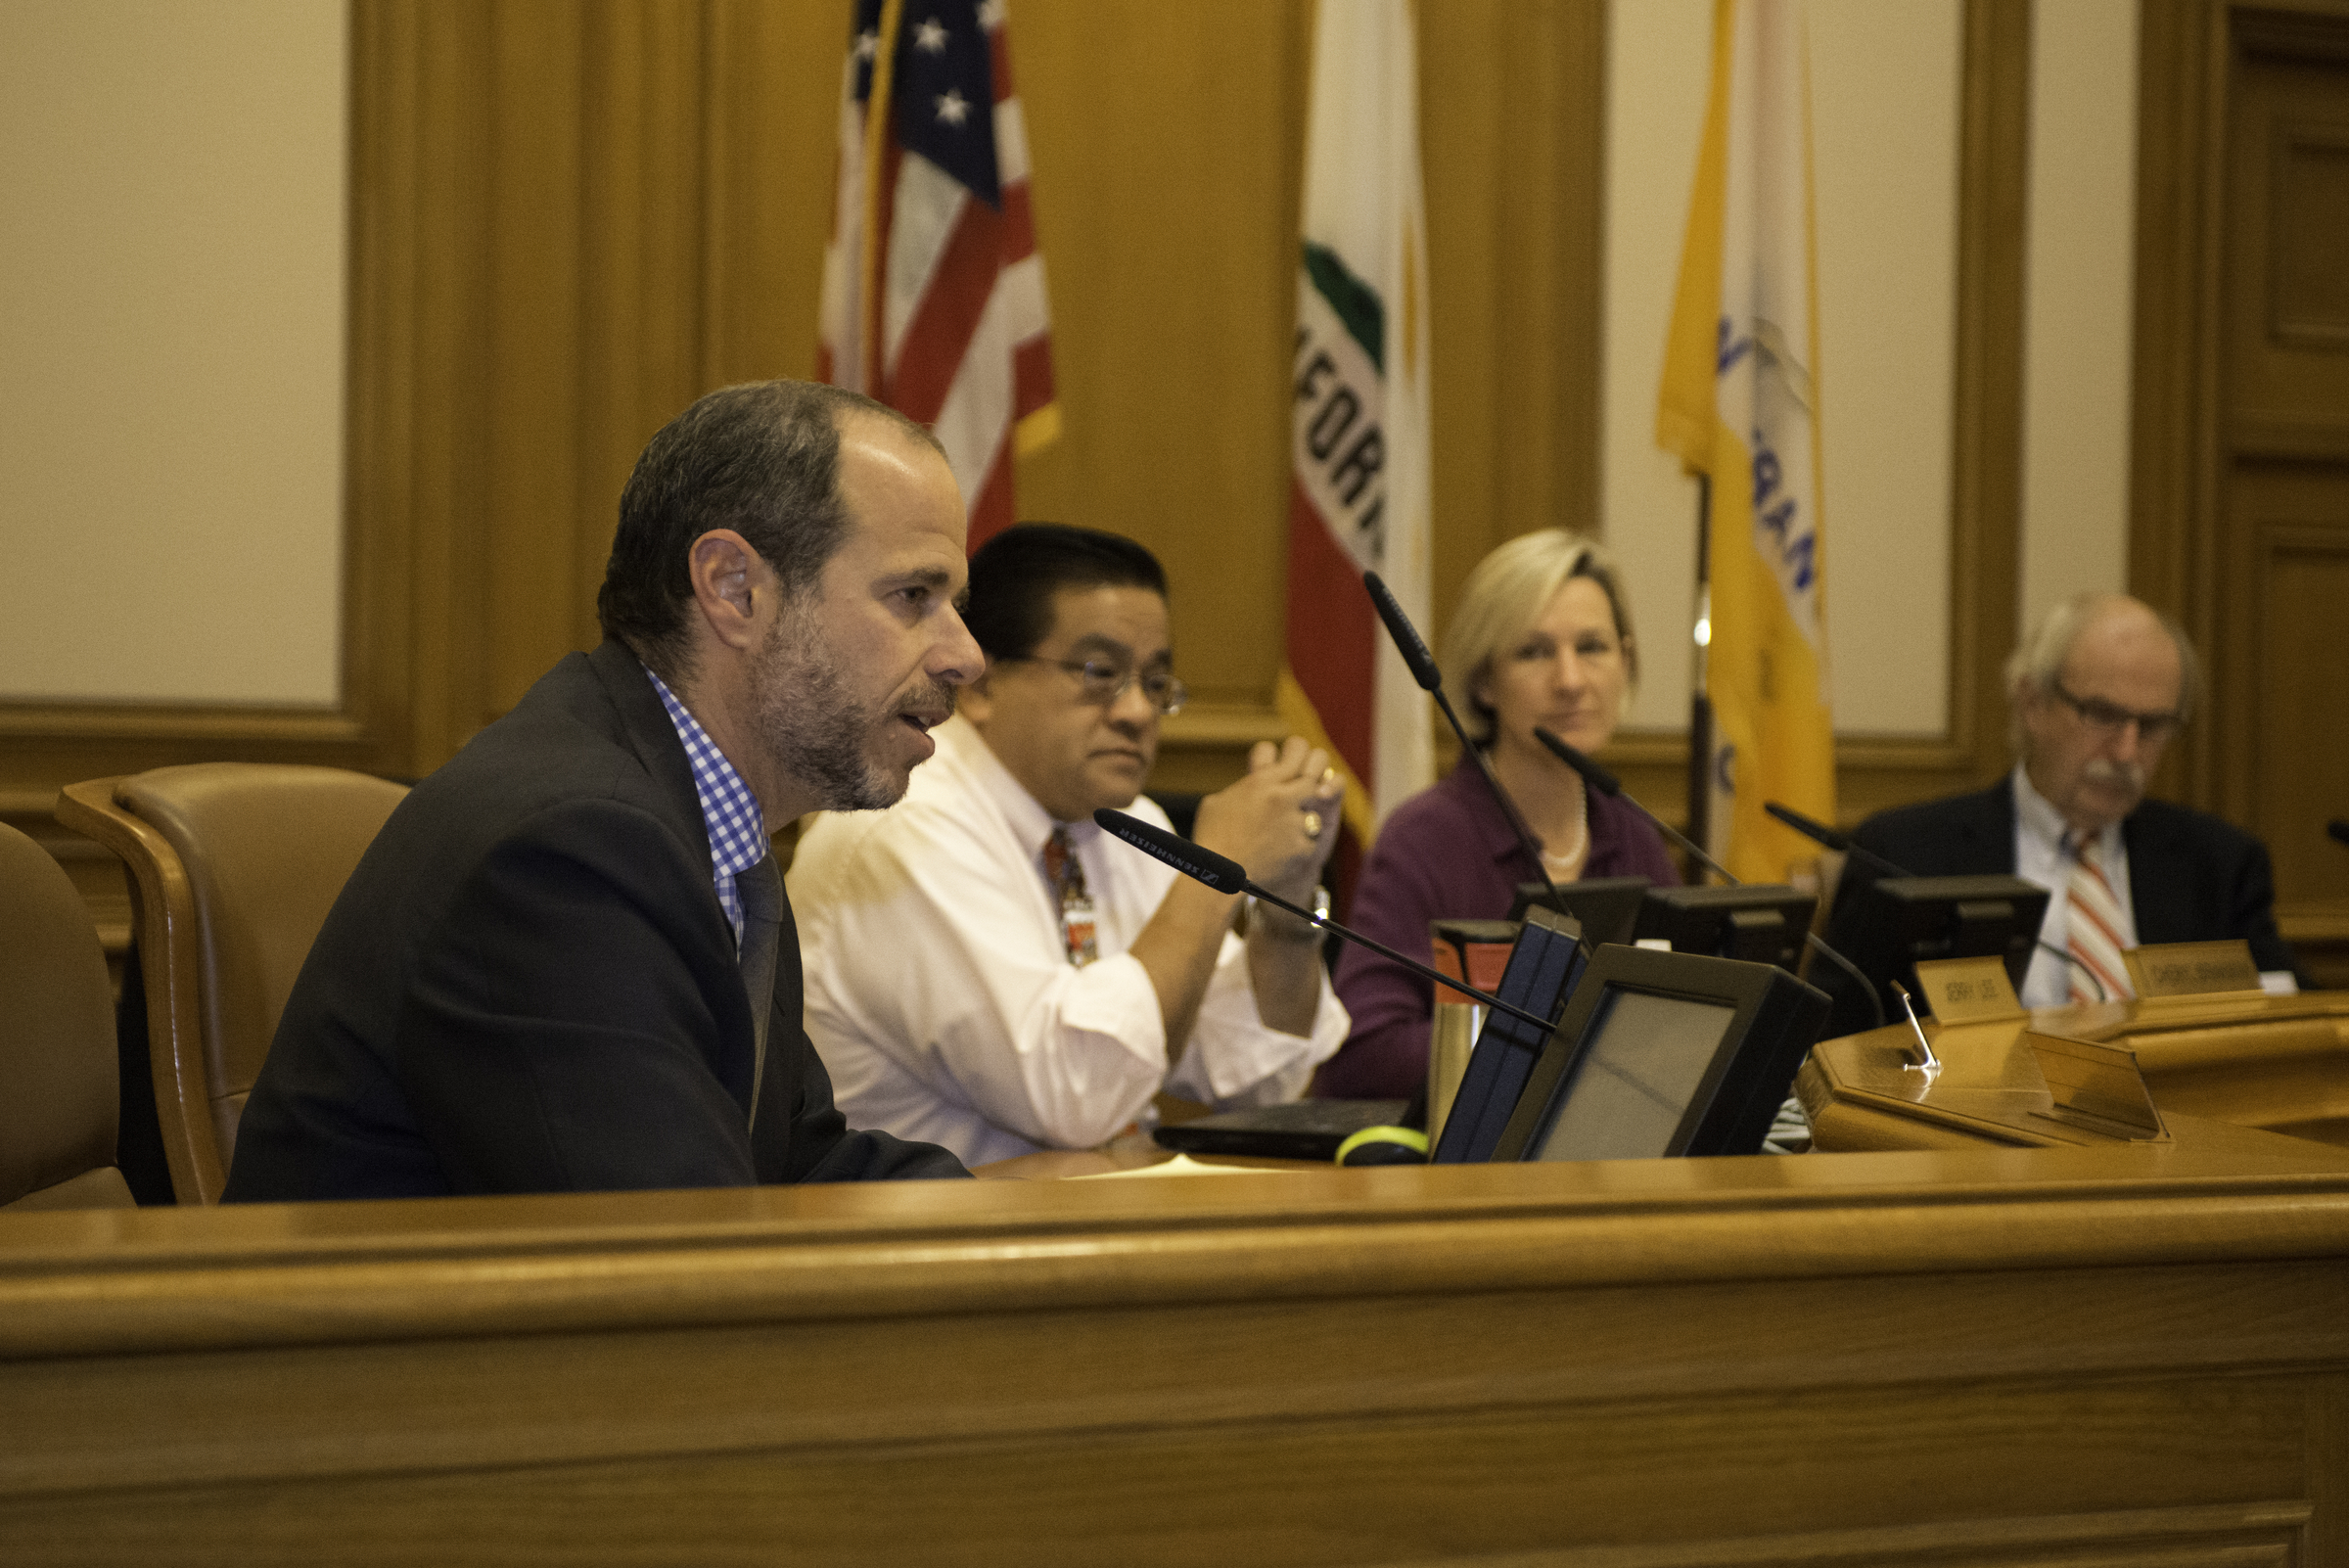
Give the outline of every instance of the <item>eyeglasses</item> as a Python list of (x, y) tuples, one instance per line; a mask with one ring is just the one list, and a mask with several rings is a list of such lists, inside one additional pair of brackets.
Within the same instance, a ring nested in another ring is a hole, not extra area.
[(2134, 722), (2141, 743), (2151, 744), (2166, 740), (2182, 723), (2182, 715), (2176, 712), (2153, 714), (2136, 712), (2096, 698), (2082, 698), (2067, 691), (2059, 681), (2050, 680), (2049, 689), (2075, 712), (2081, 720), (2099, 735), (2112, 738)]
[(1115, 703), (1130, 688), (1138, 684), (1147, 700), (1164, 715), (1177, 713), (1188, 698), (1187, 688), (1169, 669), (1134, 670), (1104, 660), (1066, 661), (1028, 656), (996, 660), (997, 665), (1029, 663), (1051, 666), (1081, 677), (1082, 701), (1107, 708)]

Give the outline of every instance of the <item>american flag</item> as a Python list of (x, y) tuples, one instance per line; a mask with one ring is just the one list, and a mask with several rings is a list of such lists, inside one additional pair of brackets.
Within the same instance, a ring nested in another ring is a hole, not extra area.
[(1014, 521), (1013, 460), (1057, 437), (1045, 288), (1031, 208), (1029, 156), (1020, 102), (1013, 90), (1003, 0), (858, 0), (842, 87), (836, 212), (824, 272), (819, 378), (869, 394), (935, 430), (969, 506), (971, 547)]

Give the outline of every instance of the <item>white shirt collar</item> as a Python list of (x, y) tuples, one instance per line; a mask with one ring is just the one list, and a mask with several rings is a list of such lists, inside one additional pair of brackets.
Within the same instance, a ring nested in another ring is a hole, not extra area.
[[(2012, 775), (2019, 829), (2052, 857), (2061, 857), (2074, 832), (2057, 808), (2035, 789), (2023, 764), (2018, 761)], [(2123, 851), (2121, 825), (2117, 821), (2106, 825), (2096, 837), (2099, 861), (2109, 864), (2119, 858)]]
[(1055, 826), (1065, 826), (1071, 846), (1080, 850), (1101, 835), (1098, 826), (1088, 820), (1059, 824), (994, 754), (975, 724), (958, 714), (932, 731), (940, 746), (939, 762), (946, 762), (967, 780), (971, 788), (997, 808), (1021, 849), (1032, 858), (1040, 854)]

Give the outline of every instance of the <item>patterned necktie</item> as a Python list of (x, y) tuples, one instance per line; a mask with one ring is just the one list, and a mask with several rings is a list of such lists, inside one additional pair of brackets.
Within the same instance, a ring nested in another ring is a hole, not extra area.
[(1068, 840), (1065, 828), (1056, 824), (1042, 852), (1042, 864), (1047, 883), (1058, 895), (1063, 945), (1070, 962), (1081, 967), (1093, 961), (1097, 956), (1093, 903), (1087, 891), (1082, 866)]
[[(2104, 998), (2119, 1000), (2133, 995), (2122, 955), (2121, 913), (2111, 887), (2097, 862), (2096, 840), (2073, 834), (2073, 864), (2067, 887), (2068, 948), (2072, 955), (2093, 971), (2104, 990)], [(2100, 1000), (2088, 976), (2075, 967), (2070, 973), (2070, 994), (2075, 1003)]]

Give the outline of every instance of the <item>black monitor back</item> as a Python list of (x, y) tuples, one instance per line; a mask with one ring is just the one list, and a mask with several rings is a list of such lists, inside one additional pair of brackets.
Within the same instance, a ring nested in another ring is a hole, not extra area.
[(1597, 949), (1522, 1090), (1514, 1114), (1491, 1156), (1497, 1161), (1758, 1154), (1801, 1063), (1828, 1015), (1827, 996), (1779, 967), (1681, 953), (1612, 946)]
[(1788, 886), (1748, 884), (1744, 886), (1650, 887), (1643, 898), (1636, 932), (1637, 938), (1670, 940), (1674, 951), (1778, 965), (1791, 973), (1797, 971), (1817, 902), (1816, 896)]
[(2049, 891), (2023, 879), (2005, 875), (1883, 878), (1853, 891), (1851, 908), (1838, 907), (1835, 929), (1839, 946), (1883, 997), (1889, 998), (1887, 981), (1897, 980), (1922, 1002), (1925, 993), (1916, 981), (1914, 965), (1921, 960), (2000, 956), (2018, 993), (2028, 970), (2050, 896)]
[[(1501, 1012), (1488, 1009), (1462, 1080), (1438, 1138), (1430, 1163), (1481, 1163), (1489, 1160), (1517, 1104), (1518, 1097), (1550, 1034)], [(1554, 1020), (1567, 1003), (1588, 960), (1575, 921), (1539, 906), (1528, 909), (1496, 995), (1538, 1016)]]
[(1555, 899), (1546, 884), (1523, 881), (1517, 885), (1509, 918), (1522, 921), (1526, 909), (1542, 905), (1575, 917), (1581, 925), (1586, 945), (1632, 943), (1644, 896), (1651, 883), (1643, 876), (1580, 880), (1558, 886)]

